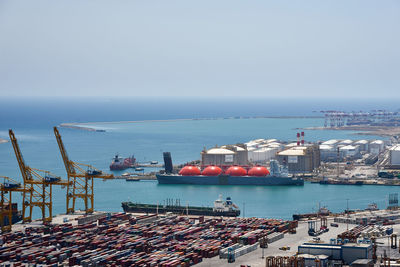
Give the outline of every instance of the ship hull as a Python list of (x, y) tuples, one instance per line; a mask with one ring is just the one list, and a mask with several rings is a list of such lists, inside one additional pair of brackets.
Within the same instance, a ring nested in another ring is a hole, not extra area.
[(141, 213), (152, 213), (156, 214), (157, 213), (162, 214), (167, 212), (171, 212), (175, 214), (184, 215), (189, 214), (187, 215), (208, 216), (217, 216), (232, 217), (236, 217), (240, 215), (240, 211), (238, 210), (226, 211), (222, 211), (218, 212), (213, 210), (212, 208), (206, 207), (194, 207), (190, 206), (186, 207), (180, 206), (167, 206), (159, 205), (159, 206), (152, 204), (138, 204), (126, 202), (123, 202), (122, 205), (124, 212)]
[(304, 185), (304, 180), (299, 178), (293, 178), (273, 176), (262, 177), (246, 176), (186, 176), (179, 175), (173, 174), (157, 174), (156, 176), (159, 184), (181, 184), (204, 185), (252, 185), (267, 186), (290, 185), (297, 185), (299, 186)]

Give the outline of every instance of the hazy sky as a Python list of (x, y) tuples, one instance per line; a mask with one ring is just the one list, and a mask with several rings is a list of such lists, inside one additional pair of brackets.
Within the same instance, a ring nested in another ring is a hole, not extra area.
[(63, 96), (67, 95), (86, 96), (150, 96), (154, 95), (191, 96), (263, 96), (321, 97), (330, 96), (396, 97), (400, 99), (400, 0), (322, 1), (211, 0), (109, 1), (0, 0), (0, 96)]

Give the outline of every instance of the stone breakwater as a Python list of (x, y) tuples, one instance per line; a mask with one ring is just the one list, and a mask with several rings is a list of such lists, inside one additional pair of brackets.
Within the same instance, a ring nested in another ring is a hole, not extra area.
[(73, 129), (89, 131), (98, 132), (105, 132), (105, 130), (103, 129), (97, 129), (89, 127), (76, 125), (68, 123), (63, 123), (59, 125), (61, 126), (60, 127)]

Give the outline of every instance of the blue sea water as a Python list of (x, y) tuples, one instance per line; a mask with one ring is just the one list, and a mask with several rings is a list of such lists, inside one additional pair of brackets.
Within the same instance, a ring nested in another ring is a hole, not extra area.
[[(298, 128), (317, 126), (323, 126), (323, 118), (258, 118), (236, 119), (229, 117), (248, 116), (320, 116), (319, 110), (334, 109), (350, 111), (355, 110), (384, 109), (396, 110), (396, 101), (340, 101), (265, 99), (125, 99), (52, 99), (0, 99), (0, 138), (8, 139), (8, 129), (12, 127), (17, 137), (26, 162), (29, 166), (50, 171), (65, 178), (65, 169), (51, 128), (64, 122), (93, 122), (87, 126), (106, 129), (106, 132), (93, 132), (62, 128), (60, 130), (69, 155), (72, 160), (93, 165), (104, 171), (108, 171), (108, 166), (115, 153), (125, 156), (134, 154), (138, 161), (161, 160), (163, 151), (171, 151), (174, 163), (184, 163), (191, 160), (199, 159), (201, 150), (205, 147), (242, 142), (258, 138), (274, 138), (287, 141), (294, 140)], [(351, 208), (364, 208), (371, 202), (377, 202), (381, 208), (385, 207), (388, 194), (398, 192), (397, 187), (377, 186), (348, 186), (307, 184), (303, 187), (211, 186), (158, 185), (156, 181), (126, 182), (122, 180), (105, 181), (95, 180), (95, 206), (96, 210), (117, 211), (121, 210), (120, 203), (128, 200), (140, 202), (162, 203), (166, 198), (179, 198), (181, 202), (196, 205), (209, 206), (219, 195), (230, 196), (245, 212), (245, 216), (289, 218), (294, 212), (310, 212), (319, 201), (333, 211), (343, 210), (349, 197)], [(16, 160), (10, 143), (0, 144), (0, 174), (22, 180)], [(334, 138), (367, 139), (378, 138), (373, 136), (355, 136), (352, 131), (306, 131), (306, 140), (314, 141)], [(65, 191), (57, 187), (54, 192), (54, 213), (65, 213)], [(116, 121), (135, 121), (144, 120), (136, 123), (100, 123)], [(202, 120), (172, 120), (183, 118), (213, 118)], [(35, 210), (35, 217), (39, 217), (39, 210)], [(170, 120), (172, 121), (149, 121), (151, 120)], [(78, 203), (78, 207), (83, 207), (83, 203)], [(20, 195), (16, 199), (20, 203)]]

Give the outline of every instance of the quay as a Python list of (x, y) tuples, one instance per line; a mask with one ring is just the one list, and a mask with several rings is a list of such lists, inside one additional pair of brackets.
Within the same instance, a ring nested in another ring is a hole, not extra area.
[[(196, 265), (200, 267), (213, 266), (232, 266), (271, 267), (270, 261), (274, 259), (297, 259), (306, 263), (314, 262), (316, 258), (323, 260), (323, 267), (329, 261), (335, 260), (339, 254), (329, 254), (337, 250), (343, 250), (341, 264), (348, 264), (359, 259), (390, 261), (400, 258), (397, 241), (397, 234), (400, 230), (399, 210), (380, 210), (353, 214), (348, 219), (344, 216), (332, 216), (301, 221), (287, 221), (276, 219), (254, 218), (228, 218), (197, 216), (180, 216), (168, 213), (163, 215), (152, 214), (96, 212), (86, 216), (82, 210), (73, 215), (60, 214), (54, 217), (52, 224), (44, 225), (39, 220), (24, 224), (15, 224), (11, 233), (3, 233), (0, 237), (2, 245), (0, 249), (0, 266), (24, 264), (45, 264), (55, 266), (103, 266), (107, 263), (111, 266), (168, 266), (172, 267)], [(310, 225), (316, 228), (328, 227), (329, 231), (323, 231), (319, 236), (310, 236)], [(375, 222), (370, 225), (362, 225), (358, 224), (366, 216)], [(240, 250), (241, 254), (229, 254), (230, 248)], [(387, 226), (381, 226), (379, 218), (384, 218)], [(358, 249), (364, 256), (348, 251)], [(386, 259), (382, 258), (385, 253)]]

